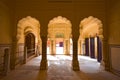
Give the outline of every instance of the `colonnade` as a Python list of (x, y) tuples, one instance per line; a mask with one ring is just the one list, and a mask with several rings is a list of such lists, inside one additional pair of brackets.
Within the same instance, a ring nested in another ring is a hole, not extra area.
[[(68, 55), (70, 55), (70, 45), (71, 47), (70, 43), (70, 39), (64, 39), (63, 42), (63, 54)], [(55, 38), (53, 39), (48, 40), (50, 41), (50, 46), (49, 49), (50, 47), (49, 51), (51, 55), (56, 55), (56, 39)]]
[[(86, 39), (80, 40), (80, 44), (78, 44), (79, 30), (78, 32), (79, 28), (79, 27), (73, 28), (71, 22), (65, 18), (60, 16), (57, 17), (56, 17), (52, 20), (50, 21), (48, 25), (48, 30), (47, 28), (44, 30), (42, 31), (41, 29), (41, 33), (44, 33), (44, 35), (41, 35), (42, 45), (42, 59), (40, 63), (40, 69), (42, 70), (46, 70), (47, 68), (47, 39), (49, 35), (50, 39), (50, 53), (54, 55), (55, 53), (56, 55), (56, 41), (55, 37), (56, 35), (54, 34), (63, 34), (64, 39), (63, 44), (64, 42), (64, 54), (70, 54), (70, 36), (72, 35), (73, 48), (72, 57), (72, 69), (75, 70), (79, 70), (78, 52), (78, 51), (82, 51), (77, 49), (79, 49), (79, 46), (78, 45), (82, 46), (82, 44), (86, 42), (84, 42), (85, 40)], [(102, 25), (100, 25), (99, 30), (99, 36), (101, 36), (100, 38), (102, 42), (101, 45), (102, 43), (102, 59), (103, 65), (105, 61), (105, 65), (106, 67), (110, 64), (106, 64), (106, 60), (107, 62), (105, 51), (106, 53), (105, 47), (106, 49), (106, 40), (104, 40), (102, 32)], [(83, 26), (84, 25), (80, 26), (80, 36), (82, 34), (83, 30), (88, 30), (86, 29), (84, 29)], [(23, 39), (24, 38), (20, 38), (25, 36), (21, 36), (19, 33), (17, 36), (17, 38), (19, 41)], [(18, 32), (25, 32), (21, 30), (24, 30), (24, 28), (19, 30), (19, 29), (18, 27)], [(38, 31), (38, 27), (40, 30), (39, 25), (37, 28), (36, 27), (34, 31), (33, 29), (34, 33), (37, 29)], [(29, 17), (25, 18), (27, 22), (28, 21), (30, 20), (27, 18), (31, 18), (32, 17)], [(39, 36), (40, 32), (39, 30), (38, 33), (36, 36)], [(30, 19), (33, 23), (34, 21), (31, 20), (35, 20), (34, 19)], [(19, 24), (18, 26), (23, 27), (21, 26), (24, 26)], [(91, 43), (94, 42), (94, 40), (93, 42), (91, 37)], [(102, 23), (99, 20), (97, 21), (100, 23)], [(36, 21), (37, 24), (40, 24), (38, 23), (40, 22)], [(28, 24), (25, 25), (26, 28), (27, 28), (26, 26), (28, 26)], [(78, 26), (74, 24), (73, 26)], [(22, 20), (23, 22), (24, 24), (24, 20)], [(93, 50), (90, 51), (93, 52)], [(94, 55), (91, 56), (94, 57)], [(34, 27), (33, 25), (32, 27)], [(87, 51), (89, 51), (88, 49)], [(95, 20), (96, 22), (96, 19)], [(84, 31), (85, 32), (87, 31)], [(39, 40), (39, 37), (38, 38)]]
[[(42, 41), (42, 59), (40, 65), (40, 69), (43, 70), (47, 69), (47, 53), (46, 55), (47, 51), (46, 53), (47, 47), (46, 48), (47, 44), (46, 46), (47, 40), (47, 36), (43, 36), (45, 37), (41, 37)], [(79, 64), (77, 56), (78, 56), (77, 53), (77, 39), (75, 42), (73, 39), (73, 45), (74, 43), (73, 48), (73, 58), (72, 62), (73, 60), (72, 66), (73, 70), (79, 70)], [(64, 53), (66, 54), (70, 54), (70, 39), (66, 39), (68, 40), (64, 40)], [(56, 54), (55, 51), (56, 53), (55, 49), (56, 50), (55, 46), (56, 48), (55, 44), (56, 44), (55, 40), (51, 39), (50, 42), (50, 50), (51, 54), (54, 54), (52, 55)]]
[[(89, 56), (92, 58), (95, 58), (99, 61), (97, 62), (101, 62), (102, 58), (102, 42), (100, 38), (98, 37), (100, 36), (96, 36), (94, 37), (88, 37), (80, 40), (82, 41), (79, 41), (79, 45), (81, 49), (80, 52), (82, 55)], [(84, 47), (84, 48), (83, 49), (83, 47)]]
[(78, 51), (80, 54), (81, 55), (90, 56), (92, 58), (96, 58), (98, 62), (101, 62), (101, 64), (104, 64), (104, 59), (105, 61), (104, 54), (104, 38), (103, 38), (100, 36), (95, 36), (91, 37), (87, 37), (79, 40), (78, 43)]

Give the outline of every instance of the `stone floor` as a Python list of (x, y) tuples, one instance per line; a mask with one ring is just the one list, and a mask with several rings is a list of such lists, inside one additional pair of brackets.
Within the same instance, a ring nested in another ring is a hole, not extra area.
[(101, 68), (99, 63), (96, 60), (88, 58), (89, 57), (80, 56), (78, 57), (80, 65), (80, 71), (73, 71), (71, 68), (71, 63), (72, 57), (70, 56), (60, 55), (54, 56), (48, 55), (48, 70), (39, 70), (39, 69), (40, 64), (41, 56), (35, 58), (31, 60), (26, 64), (18, 67), (13, 71), (10, 72), (7, 76), (2, 78), (1, 80), (120, 80), (120, 77), (119, 77), (115, 75), (105, 71)]

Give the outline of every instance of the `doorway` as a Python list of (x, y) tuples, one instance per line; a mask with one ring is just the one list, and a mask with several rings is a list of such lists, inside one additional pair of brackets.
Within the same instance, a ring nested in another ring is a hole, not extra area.
[(49, 44), (47, 50), (48, 55), (50, 51), (50, 54), (56, 55), (60, 54), (61, 55), (65, 55), (63, 54), (67, 55), (70, 54), (71, 45), (70, 41), (71, 35), (72, 29), (71, 31), (71, 26), (72, 26), (70, 21), (66, 18), (61, 16), (57, 16), (59, 17), (56, 17), (49, 21), (48, 28), (48, 35), (49, 39), (48, 44)]
[(25, 37), (25, 47), (27, 50), (27, 58), (31, 57), (31, 56), (35, 55), (35, 38), (34, 34), (30, 33), (28, 33)]
[(56, 38), (56, 55), (60, 55), (64, 54), (64, 45), (63, 38)]

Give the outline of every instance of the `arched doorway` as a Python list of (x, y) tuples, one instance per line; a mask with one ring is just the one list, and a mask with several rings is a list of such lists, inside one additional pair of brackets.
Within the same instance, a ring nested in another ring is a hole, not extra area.
[(18, 22), (17, 29), (17, 34), (16, 38), (17, 36), (17, 41), (16, 45), (17, 49), (16, 52), (17, 50), (16, 56), (15, 54), (16, 59), (15, 63), (18, 64), (20, 64), (22, 61), (22, 63), (26, 63), (28, 59), (32, 57), (29, 56), (36, 56), (40, 54), (41, 54), (41, 49), (42, 49), (41, 45), (40, 30), (40, 24), (38, 20), (30, 16), (25, 17), (27, 18), (23, 18)]
[(80, 34), (78, 42), (78, 46), (79, 50), (78, 48), (79, 51), (78, 51), (80, 55), (90, 56), (88, 57), (92, 58), (97, 59), (98, 62), (101, 62), (102, 58), (102, 44), (103, 34), (102, 23), (99, 19), (92, 16), (88, 16), (90, 17), (83, 19), (80, 23)]
[(50, 21), (48, 25), (48, 36), (50, 45), (49, 43), (50, 47), (49, 48), (49, 53), (54, 55), (57, 54), (64, 54), (69, 55), (70, 53), (70, 45), (71, 31), (71, 26), (72, 26), (70, 21), (64, 17), (60, 16), (56, 17), (51, 20)]
[(31, 57), (31, 56), (35, 55), (35, 38), (34, 34), (30, 33), (29, 32), (26, 36), (25, 34), (25, 47), (27, 50), (27, 58)]

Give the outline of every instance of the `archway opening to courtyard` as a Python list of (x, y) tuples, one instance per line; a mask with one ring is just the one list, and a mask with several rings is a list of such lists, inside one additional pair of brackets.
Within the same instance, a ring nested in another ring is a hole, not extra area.
[(15, 56), (16, 59), (15, 64), (18, 64), (25, 63), (32, 58), (36, 56), (41, 54), (41, 48), (42, 50), (41, 45), (40, 30), (40, 24), (38, 20), (30, 16), (26, 16), (28, 17), (23, 18), (18, 22), (17, 27), (17, 34), (16, 39), (17, 37), (16, 42), (16, 52), (17, 52)]
[(103, 30), (102, 26), (103, 27), (102, 23), (99, 19), (92, 16), (88, 16), (90, 17), (83, 19), (80, 23), (80, 34), (78, 42), (78, 54), (85, 56), (87, 56), (93, 59), (95, 59), (99, 62), (101, 62), (102, 58), (102, 50), (103, 44), (102, 46), (103, 41), (102, 43), (103, 35)]
[(62, 38), (55, 38), (55, 43), (51, 42), (50, 41), (48, 38), (47, 45), (47, 54), (50, 54), (50, 47), (53, 46), (54, 46), (55, 49), (56, 47), (56, 54), (59, 55), (63, 55), (64, 53), (64, 39)]
[(64, 17), (60, 16), (56, 17), (49, 21), (48, 28), (48, 34), (47, 49), (47, 54), (56, 55), (70, 55), (71, 53), (70, 52), (71, 46), (71, 42), (70, 44), (71, 40), (71, 26), (72, 26), (70, 21)]
[(64, 41), (63, 40), (65, 39), (61, 38), (57, 37), (59, 38), (56, 38), (56, 54), (64, 54)]

